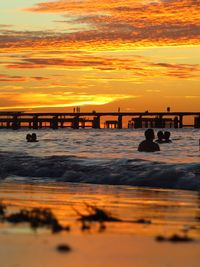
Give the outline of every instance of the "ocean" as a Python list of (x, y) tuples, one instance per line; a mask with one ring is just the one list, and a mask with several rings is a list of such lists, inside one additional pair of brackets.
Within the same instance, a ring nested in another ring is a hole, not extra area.
[[(187, 129), (171, 130), (172, 143), (160, 145), (161, 151), (153, 153), (143, 153), (137, 151), (138, 144), (144, 139), (144, 129), (139, 130), (131, 129), (84, 129), (74, 130), (70, 129), (56, 130), (41, 130), (35, 131), (40, 142), (32, 143), (26, 142), (26, 134), (34, 131), (22, 130), (12, 131), (0, 130), (0, 203), (6, 204), (8, 214), (24, 209), (41, 208), (49, 208), (62, 225), (70, 225), (71, 231), (67, 238), (71, 237), (73, 241), (78, 235), (84, 243), (83, 247), (73, 244), (76, 249), (84, 250), (85, 246), (91, 250), (91, 244), (86, 241), (92, 233), (95, 239), (101, 243), (103, 236), (108, 236), (109, 243), (116, 237), (119, 241), (124, 238), (149, 237), (154, 246), (155, 235), (163, 235), (168, 237), (174, 234), (182, 236), (189, 232), (190, 237), (199, 240), (200, 226), (199, 222), (200, 214), (200, 195), (199, 130)], [(80, 214), (88, 214), (88, 204), (105, 210), (115, 217), (119, 218), (122, 222), (107, 222), (105, 235), (99, 235), (99, 224), (92, 224), (86, 236), (82, 231), (79, 219)], [(25, 235), (30, 239), (34, 231), (23, 224), (16, 225), (0, 222), (0, 238), (7, 239), (11, 235), (15, 241), (17, 236), (21, 237)], [(41, 229), (37, 238), (41, 241), (51, 235), (48, 229)], [(61, 234), (58, 238), (62, 238), (65, 243), (66, 236)], [(123, 247), (129, 248), (125, 240)], [(151, 223), (142, 223), (144, 219)], [(195, 243), (192, 248), (200, 245)], [(113, 244), (114, 251), (117, 244)], [(2, 241), (2, 246), (6, 243)]]
[(42, 182), (82, 183), (112, 185), (124, 185), (140, 187), (168, 189), (180, 189), (200, 191), (200, 148), (199, 144), (200, 130), (196, 129), (170, 129), (172, 142), (167, 144), (160, 144), (161, 151), (152, 153), (145, 153), (137, 151), (138, 144), (144, 139), (144, 129), (83, 129), (75, 130), (71, 129), (55, 130), (44, 129), (35, 131), (40, 142), (32, 143), (26, 143), (26, 134), (34, 132), (29, 130), (1, 130), (0, 133), (0, 180), (5, 181)]

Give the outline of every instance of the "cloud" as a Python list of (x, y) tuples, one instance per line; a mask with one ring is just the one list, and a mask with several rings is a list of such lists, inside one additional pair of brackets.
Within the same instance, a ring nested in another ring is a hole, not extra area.
[(9, 92), (5, 94), (0, 93), (0, 109), (6, 109), (4, 108), (10, 109), (14, 108), (18, 109), (35, 108), (41, 108), (52, 107), (56, 108), (61, 107), (65, 107), (89, 105), (101, 105), (109, 103), (120, 100), (131, 99), (138, 97), (138, 96), (129, 95), (123, 94), (94, 94), (96, 95), (79, 93), (79, 94), (71, 92), (59, 94), (37, 93), (29, 93), (25, 94), (21, 93), (15, 93)]
[(37, 76), (35, 77), (30, 77), (20, 76), (12, 75), (4, 74), (0, 74), (0, 82), (12, 82), (16, 83), (19, 82), (25, 82), (31, 80), (40, 81), (47, 80), (50, 78)]
[[(59, 31), (59, 24), (57, 30), (31, 31), (15, 31), (5, 27), (0, 28), (0, 48), (6, 51), (17, 49), (18, 51), (26, 48), (35, 50), (39, 49), (52, 50), (64, 49), (73, 50), (79, 49), (96, 50), (110, 50), (118, 48), (127, 50), (134, 47), (141, 46), (158, 46), (195, 45), (199, 45), (200, 37), (200, 1), (188, 0), (155, 1), (109, 0), (90, 0), (80, 1), (72, 0), (70, 1), (58, 0), (56, 1), (45, 1), (23, 10), (23, 12), (59, 14), (63, 19), (57, 20), (56, 24), (63, 23)], [(66, 30), (63, 30), (63, 26), (66, 22)]]
[(48, 80), (50, 78), (37, 76), (35, 77), (30, 77), (34, 80), (39, 81)]
[[(148, 45), (155, 44), (161, 45), (194, 44), (199, 44), (200, 34), (200, 14), (199, 10), (200, 6), (200, 1), (186, 0), (156, 1), (108, 0), (100, 0), (71, 1), (57, 0), (58, 1), (45, 2), (39, 3), (31, 7), (24, 10), (29, 12), (50, 13), (57, 13), (67, 18), (71, 17), (71, 24), (88, 24), (88, 31), (82, 31), (63, 36), (66, 41), (78, 40), (80, 42), (108, 42), (119, 43), (128, 42), (134, 44)], [(68, 19), (66, 23), (70, 23)]]
[(19, 82), (24, 82), (28, 79), (26, 77), (20, 76), (12, 76), (4, 74), (0, 74), (0, 82), (16, 82), (14, 83)]
[[(137, 56), (130, 56), (118, 55), (117, 57), (113, 56), (103, 55), (87, 54), (89, 53), (68, 54), (64, 53), (58, 57), (47, 57), (41, 54), (41, 57), (37, 57), (33, 54), (28, 56), (22, 57), (20, 61), (10, 63), (6, 65), (8, 69), (49, 69), (72, 70), (91, 71), (97, 71), (102, 73), (102, 75), (94, 78), (95, 79), (107, 80), (111, 79), (122, 80), (132, 80), (157, 77), (166, 77), (178, 79), (185, 79), (200, 78), (200, 64), (176, 64), (159, 62), (157, 63), (151, 61), (145, 57)], [(49, 78), (43, 77), (32, 77), (33, 79), (38, 80), (44, 80)], [(113, 76), (107, 76), (110, 72)]]
[(13, 25), (9, 24), (0, 24), (0, 29), (5, 29), (13, 27)]

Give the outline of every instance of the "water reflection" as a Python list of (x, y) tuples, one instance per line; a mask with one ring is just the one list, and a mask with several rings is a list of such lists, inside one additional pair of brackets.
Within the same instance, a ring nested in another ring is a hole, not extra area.
[(148, 235), (154, 235), (163, 233), (168, 234), (172, 234), (176, 232), (181, 232), (184, 226), (190, 227), (192, 236), (199, 237), (200, 229), (200, 223), (197, 219), (200, 215), (200, 195), (197, 193), (185, 191), (150, 189), (120, 186), (89, 185), (83, 184), (65, 184), (47, 183), (27, 184), (19, 183), (1, 182), (1, 186), (0, 193), (2, 202), (9, 206), (10, 211), (18, 210), (20, 208), (34, 208), (32, 207), (51, 208), (61, 223), (66, 225), (71, 223), (73, 230), (78, 232), (80, 228), (77, 221), (77, 216), (75, 209), (82, 213), (87, 213), (86, 203), (105, 209), (115, 216), (125, 221), (131, 221), (144, 218), (152, 221), (151, 225), (138, 224), (125, 222), (121, 223), (107, 223), (107, 232), (129, 233)]

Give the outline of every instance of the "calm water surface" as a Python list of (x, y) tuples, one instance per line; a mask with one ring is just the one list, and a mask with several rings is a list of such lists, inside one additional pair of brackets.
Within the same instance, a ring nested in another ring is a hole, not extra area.
[(141, 153), (137, 152), (138, 143), (143, 140), (144, 130), (124, 129), (120, 130), (110, 129), (101, 129), (97, 130), (89, 129), (81, 129), (77, 130), (68, 129), (64, 130), (44, 130), (36, 131), (39, 141), (38, 143), (26, 143), (25, 138), (27, 131), (23, 130), (15, 131), (10, 131), (0, 130), (0, 144), (1, 142), (0, 152), (4, 152), (6, 151), (19, 153), (24, 152), (30, 155), (39, 156), (62, 155), (72, 155), (80, 157), (105, 159), (110, 158), (135, 158), (149, 160), (160, 161), (170, 163), (194, 163), (199, 162), (200, 158), (199, 140), (200, 138), (200, 130), (196, 129), (181, 129), (171, 130), (171, 138), (174, 142), (171, 144), (161, 144), (161, 151), (157, 153)]

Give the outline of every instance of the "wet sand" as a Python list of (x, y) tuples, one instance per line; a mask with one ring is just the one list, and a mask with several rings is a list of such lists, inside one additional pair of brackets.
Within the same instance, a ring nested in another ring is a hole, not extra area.
[[(52, 234), (49, 229), (45, 228), (35, 232), (26, 224), (15, 225), (6, 223), (0, 223), (0, 253), (1, 265), (6, 267), (19, 266), (39, 267), (52, 266), (95, 267), (110, 266), (163, 267), (175, 266), (192, 267), (199, 267), (200, 257), (200, 222), (198, 218), (200, 214), (200, 199), (198, 193), (172, 190), (156, 190), (141, 188), (86, 185), (74, 184), (36, 183), (28, 184), (20, 181), (16, 183), (10, 182), (0, 182), (0, 198), (7, 207), (8, 213), (16, 212), (20, 209), (37, 207), (50, 208), (54, 213), (62, 225), (71, 225), (71, 231), (57, 234)], [(127, 222), (105, 223), (106, 227), (105, 231), (99, 233), (99, 223), (93, 223), (89, 231), (81, 231), (81, 224), (77, 220), (78, 216), (75, 209), (85, 214), (87, 213), (85, 202), (105, 209), (115, 216), (124, 221), (131, 221), (141, 219), (149, 219), (152, 224), (131, 223)], [(194, 242), (183, 243), (159, 242), (154, 239), (158, 234), (168, 237), (174, 234), (185, 235), (183, 229), (188, 229), (187, 235), (194, 238)], [(73, 249), (69, 252), (60, 252), (56, 249), (59, 244), (67, 244)]]
[[(113, 235), (105, 234), (95, 234), (73, 235), (75, 234), (50, 236), (50, 235), (0, 234), (0, 250), (1, 266), (12, 267), (12, 266), (27, 267), (53, 267), (57, 266), (62, 267), (70, 266), (77, 267), (100, 267), (104, 266), (113, 267), (129, 266), (142, 267), (172, 267), (176, 266), (187, 267), (199, 267), (200, 257), (199, 243), (189, 244), (162, 244), (155, 242), (152, 238), (127, 235), (111, 234)], [(62, 244), (68, 244), (72, 247), (72, 251), (68, 253), (61, 253), (56, 251), (57, 245)]]

